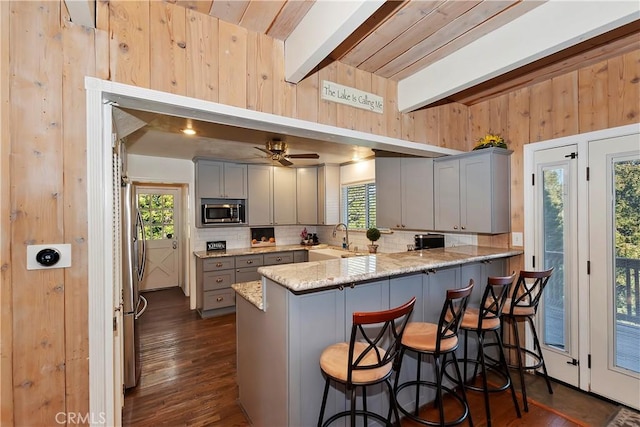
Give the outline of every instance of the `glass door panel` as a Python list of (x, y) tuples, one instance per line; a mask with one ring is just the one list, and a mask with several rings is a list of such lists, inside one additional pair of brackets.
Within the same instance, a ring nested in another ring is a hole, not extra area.
[(640, 373), (640, 304), (639, 295), (640, 287), (638, 282), (640, 265), (640, 160), (631, 158), (620, 158), (613, 161), (613, 221), (614, 237), (613, 276), (610, 281), (613, 286), (615, 317), (614, 340), (614, 363), (616, 367)]
[(640, 410), (640, 323), (638, 271), (640, 264), (640, 136), (636, 134), (589, 142), (589, 167), (590, 171), (589, 194), (589, 231), (590, 243), (589, 254), (591, 266), (590, 283), (590, 319), (591, 391)]
[(554, 267), (554, 271), (544, 291), (544, 315), (542, 319), (544, 333), (543, 338), (543, 344), (564, 350), (566, 346), (566, 341), (569, 337), (566, 332), (570, 325), (565, 315), (565, 294), (566, 282), (564, 273), (565, 257), (564, 243), (566, 232), (564, 220), (568, 216), (566, 212), (568, 205), (566, 200), (565, 181), (568, 171), (567, 166), (542, 167), (542, 178), (543, 196), (542, 200), (543, 230), (543, 269)]
[(542, 344), (542, 350), (550, 376), (564, 382), (575, 386), (579, 386), (578, 351), (578, 319), (577, 246), (575, 242), (577, 238), (577, 162), (575, 154), (577, 150), (575, 144), (563, 147), (535, 152), (535, 176), (534, 180), (535, 194), (535, 270), (541, 270), (553, 267), (554, 271), (542, 295), (542, 301), (537, 318), (537, 328)]

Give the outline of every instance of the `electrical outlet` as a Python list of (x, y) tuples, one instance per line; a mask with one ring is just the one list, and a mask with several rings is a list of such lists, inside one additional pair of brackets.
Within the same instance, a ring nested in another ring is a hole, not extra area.
[(522, 247), (523, 245), (523, 233), (521, 232), (512, 232), (512, 246), (517, 247)]

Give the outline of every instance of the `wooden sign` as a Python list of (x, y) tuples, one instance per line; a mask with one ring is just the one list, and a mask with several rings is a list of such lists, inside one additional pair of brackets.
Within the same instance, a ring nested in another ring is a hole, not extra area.
[(384, 98), (380, 96), (353, 88), (334, 83), (329, 81), (323, 80), (320, 90), (322, 99), (347, 105), (354, 107), (368, 110), (376, 113), (383, 114)]

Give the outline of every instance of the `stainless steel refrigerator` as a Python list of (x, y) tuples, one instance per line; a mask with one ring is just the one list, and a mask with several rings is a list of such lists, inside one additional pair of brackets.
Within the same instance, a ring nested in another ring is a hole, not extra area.
[(144, 276), (146, 257), (146, 248), (143, 223), (141, 215), (137, 207), (135, 187), (125, 178), (123, 178), (122, 187), (122, 250), (123, 258), (122, 262), (123, 282), (123, 314), (124, 384), (125, 388), (136, 387), (140, 376), (140, 342), (137, 321), (147, 308), (147, 300), (139, 292), (139, 285)]

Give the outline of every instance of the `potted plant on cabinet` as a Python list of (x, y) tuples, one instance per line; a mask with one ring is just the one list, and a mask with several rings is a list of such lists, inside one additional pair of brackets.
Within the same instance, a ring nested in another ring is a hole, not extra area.
[(367, 239), (371, 241), (371, 245), (368, 245), (369, 251), (369, 253), (376, 253), (377, 251), (378, 246), (375, 242), (379, 239), (381, 235), (380, 231), (376, 228), (372, 227), (367, 230), (366, 235)]

